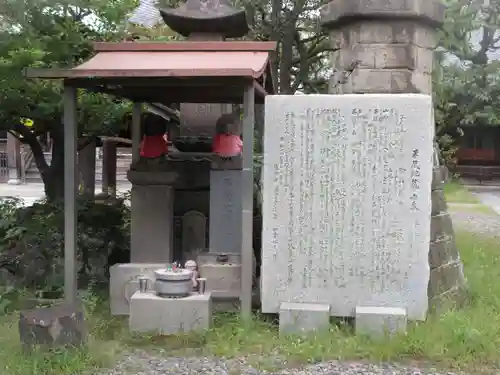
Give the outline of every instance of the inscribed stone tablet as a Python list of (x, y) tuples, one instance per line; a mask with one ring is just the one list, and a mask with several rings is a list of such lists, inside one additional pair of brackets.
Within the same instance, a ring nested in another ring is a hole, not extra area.
[(399, 307), (407, 308), (409, 319), (425, 319), (427, 308), (427, 288), (429, 277), (428, 253), (429, 249), (434, 125), (431, 118), (432, 104), (430, 96), (414, 94), (338, 95), (267, 96), (266, 100), (263, 181), (263, 218), (262, 309), (264, 313), (278, 312), (281, 302), (328, 303), (334, 316), (353, 316), (356, 305)]
[(242, 225), (241, 227), (242, 217), (241, 213), (242, 207), (241, 193), (242, 185), (242, 172), (239, 170), (210, 170), (210, 204), (209, 239), (210, 243), (209, 248), (209, 252), (224, 253), (241, 253)]

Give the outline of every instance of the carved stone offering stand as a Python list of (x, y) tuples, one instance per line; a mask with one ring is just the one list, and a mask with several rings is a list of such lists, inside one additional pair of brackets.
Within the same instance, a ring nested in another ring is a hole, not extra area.
[[(129, 326), (131, 332), (151, 332), (162, 335), (179, 334), (208, 329), (210, 327), (212, 312), (212, 296), (210, 292), (205, 293), (203, 279), (194, 280), (195, 271), (184, 268), (179, 268), (174, 265), (163, 269), (154, 270), (154, 291), (149, 290), (145, 285), (149, 279), (146, 275), (139, 279), (143, 287), (133, 294), (130, 300), (130, 307)], [(203, 285), (199, 292), (194, 292), (195, 284)]]

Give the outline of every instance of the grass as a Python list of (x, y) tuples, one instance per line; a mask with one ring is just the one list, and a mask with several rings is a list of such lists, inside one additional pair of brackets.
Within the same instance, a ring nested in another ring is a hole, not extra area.
[(447, 203), (463, 203), (476, 204), (480, 203), (479, 199), (473, 194), (463, 186), (459, 183), (455, 181), (451, 181), (444, 185), (444, 191)]
[(471, 204), (453, 203), (449, 203), (448, 205), (450, 210), (453, 211), (458, 211), (473, 212), (487, 215), (494, 216), (499, 215), (492, 208), (483, 204)]
[(60, 351), (48, 355), (40, 353), (27, 357), (21, 354), (15, 317), (5, 317), (0, 326), (0, 367), (5, 375), (46, 375), (78, 374), (85, 370), (92, 375), (98, 367), (111, 365), (121, 350), (137, 347), (147, 350), (165, 349), (165, 353), (179, 355), (191, 353), (229, 357), (248, 357), (251, 363), (260, 368), (271, 369), (284, 365), (296, 365), (331, 359), (350, 360), (409, 362), (427, 363), (440, 367), (469, 371), (474, 374), (491, 373), (498, 368), (500, 361), (500, 255), (500, 240), (459, 231), (457, 238), (470, 288), (471, 298), (467, 306), (459, 310), (452, 310), (440, 315), (431, 315), (425, 323), (411, 323), (408, 334), (394, 337), (375, 340), (353, 335), (351, 326), (347, 323), (333, 324), (329, 331), (308, 338), (290, 337), (279, 337), (275, 322), (263, 316), (257, 316), (247, 325), (242, 324), (236, 315), (216, 316), (213, 329), (202, 335), (189, 335), (181, 337), (132, 336), (127, 333), (125, 321), (102, 316), (97, 308), (91, 308), (94, 312), (88, 321), (91, 327), (90, 344), (86, 350), (74, 351)]

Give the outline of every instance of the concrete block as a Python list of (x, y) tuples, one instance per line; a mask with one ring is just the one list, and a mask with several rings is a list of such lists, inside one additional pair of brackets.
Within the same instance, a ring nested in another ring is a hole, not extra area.
[(183, 298), (166, 298), (158, 297), (155, 293), (151, 292), (144, 293), (136, 292), (132, 297), (130, 303), (130, 309), (129, 326), (131, 332), (154, 332), (164, 335), (185, 333), (203, 330), (210, 328), (212, 313), (212, 300), (211, 293), (207, 293), (203, 295), (196, 294)]
[(280, 304), (279, 319), (279, 328), (280, 334), (292, 334), (313, 332), (328, 329), (330, 316), (330, 304), (297, 303), (285, 302)]
[(394, 307), (369, 307), (357, 306), (355, 310), (355, 330), (357, 334), (363, 334), (373, 336), (380, 336), (386, 334), (406, 333), (407, 325), (407, 314), (406, 309)]
[[(125, 264), (117, 264), (110, 267), (110, 299), (111, 315), (129, 315), (129, 302), (131, 297), (139, 289), (138, 278), (141, 275), (148, 277), (153, 281), (155, 279), (154, 275), (154, 271), (158, 269), (165, 268), (165, 263), (129, 263)], [(154, 288), (153, 282), (148, 285), (148, 289), (153, 290)]]

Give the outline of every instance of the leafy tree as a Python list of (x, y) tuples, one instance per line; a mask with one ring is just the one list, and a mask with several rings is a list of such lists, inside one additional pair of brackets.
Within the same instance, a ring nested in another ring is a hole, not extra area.
[(434, 71), (434, 91), (436, 111), (437, 134), (447, 162), (452, 164), (456, 161), (453, 156), (456, 148), (456, 140), (462, 133), (462, 127), (473, 126), (496, 126), (500, 124), (500, 77), (499, 72), (500, 62), (492, 57), (497, 56), (500, 45), (500, 0), (485, 1), (475, 0), (466, 1), (462, 0), (448, 0), (445, 22), (440, 34), (439, 44), (436, 67)]
[[(2, 12), (0, 35), (0, 128), (11, 132), (19, 137), (33, 152), (35, 162), (42, 176), (47, 197), (53, 201), (63, 197), (63, 169), (64, 159), (61, 92), (62, 82), (45, 80), (28, 80), (23, 77), (23, 70), (28, 67), (45, 68), (72, 67), (89, 58), (92, 53), (91, 42), (117, 40), (123, 39), (126, 30), (125, 26), (126, 15), (135, 5), (135, 0), (80, 0), (64, 1), (42, 0), (0, 0), (0, 8)], [(129, 103), (105, 95), (86, 92), (82, 90), (78, 94), (78, 112), (79, 134), (87, 136), (79, 140), (79, 147), (84, 147), (95, 134), (114, 134), (123, 124), (124, 115), (129, 109)], [(49, 133), (53, 143), (51, 165), (46, 162), (38, 136)], [(23, 117), (33, 120), (34, 125), (31, 129), (22, 124)]]

